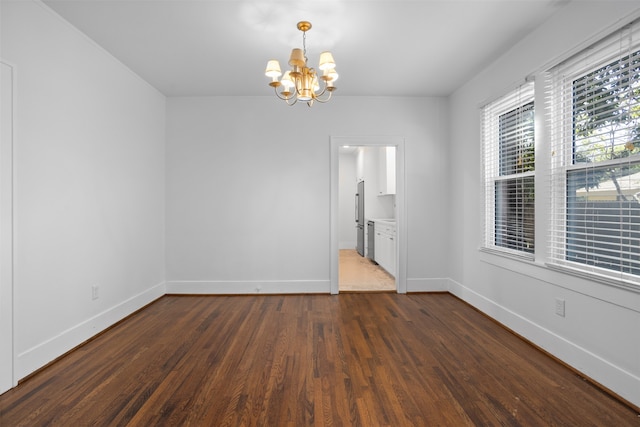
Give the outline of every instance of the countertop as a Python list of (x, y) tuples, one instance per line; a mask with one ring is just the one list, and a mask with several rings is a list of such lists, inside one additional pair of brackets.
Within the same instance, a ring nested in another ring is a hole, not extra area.
[(392, 218), (382, 219), (370, 218), (366, 220), (369, 221), (371, 221), (385, 225), (395, 227), (396, 225), (396, 220)]

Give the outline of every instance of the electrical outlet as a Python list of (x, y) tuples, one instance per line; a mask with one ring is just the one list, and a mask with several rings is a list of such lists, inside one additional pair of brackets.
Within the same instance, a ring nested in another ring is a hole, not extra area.
[(99, 286), (95, 285), (93, 286), (92, 287), (92, 300), (95, 300), (99, 298)]
[(565, 317), (565, 301), (564, 299), (556, 298), (555, 301), (555, 312), (558, 316)]

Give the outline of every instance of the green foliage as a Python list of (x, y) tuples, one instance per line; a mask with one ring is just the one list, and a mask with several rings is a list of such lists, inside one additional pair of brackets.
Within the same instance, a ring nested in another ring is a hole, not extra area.
[(598, 69), (574, 81), (574, 91), (573, 96), (574, 104), (575, 132), (574, 136), (577, 141), (587, 141), (595, 135), (601, 134), (603, 128), (609, 135), (618, 131), (626, 131), (628, 139), (636, 149), (640, 135), (640, 50)]
[[(595, 167), (599, 162), (626, 158), (637, 156), (640, 165), (640, 50), (598, 69), (577, 79), (573, 83), (574, 151), (573, 163), (593, 163)], [(639, 166), (630, 164), (606, 168), (594, 168), (589, 174), (585, 174), (583, 185), (586, 189), (597, 187), (599, 183), (610, 179), (615, 182), (618, 177), (637, 172)]]
[(535, 154), (534, 115), (534, 103), (532, 102), (514, 109), (500, 116), (500, 151), (501, 155), (500, 162), (500, 176), (516, 174), (533, 171), (535, 170)]

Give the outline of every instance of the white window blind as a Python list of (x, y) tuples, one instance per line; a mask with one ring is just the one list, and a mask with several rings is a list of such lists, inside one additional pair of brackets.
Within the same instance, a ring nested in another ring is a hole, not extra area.
[(534, 218), (534, 180), (535, 176), (534, 127), (534, 91), (533, 82), (528, 82), (506, 95), (482, 107), (482, 138), (483, 150), (482, 165), (484, 185), (484, 248), (501, 251), (532, 258), (534, 250), (535, 223)]
[(640, 284), (640, 26), (636, 23), (626, 27), (547, 72), (545, 92), (548, 106), (546, 120), (550, 130), (551, 150), (551, 170), (549, 185), (551, 212), (551, 227), (548, 239), (550, 264), (567, 267), (589, 275), (611, 280)]

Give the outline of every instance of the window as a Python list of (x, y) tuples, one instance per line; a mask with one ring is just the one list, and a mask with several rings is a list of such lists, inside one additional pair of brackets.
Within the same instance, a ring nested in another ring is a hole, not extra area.
[(549, 252), (552, 264), (570, 267), (589, 274), (640, 283), (640, 31), (638, 25), (630, 26), (607, 38), (555, 68), (549, 74), (548, 90), (551, 151), (550, 201), (552, 208), (550, 248)]
[(514, 254), (532, 257), (535, 248), (534, 239), (535, 229), (534, 225), (535, 199), (534, 184), (535, 164), (533, 83), (528, 83), (482, 108), (482, 127), (485, 222), (484, 237), (484, 247)]

